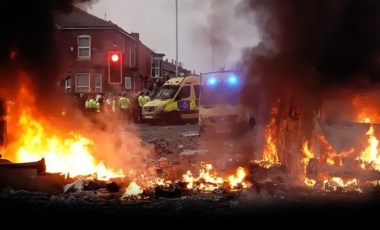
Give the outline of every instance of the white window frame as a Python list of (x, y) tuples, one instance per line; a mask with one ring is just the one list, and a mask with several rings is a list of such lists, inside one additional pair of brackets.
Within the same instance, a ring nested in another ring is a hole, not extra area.
[(154, 72), (154, 75), (151, 77), (155, 78), (159, 78), (160, 76), (160, 63), (161, 59), (159, 58), (153, 58), (153, 63), (152, 67)]
[(68, 77), (65, 81), (65, 92), (67, 93), (71, 91), (71, 86), (72, 82), (70, 81), (72, 81), (71, 76), (69, 79)]
[[(102, 74), (98, 73), (95, 73), (94, 76), (94, 81), (95, 85), (94, 88), (94, 92), (102, 92), (103, 81), (102, 83), (103, 78)], [(96, 85), (97, 79), (95, 78), (99, 77), (100, 78), (99, 81), (100, 85)]]
[(132, 78), (130, 77), (124, 77), (124, 83), (125, 89), (131, 90), (132, 88)]
[(136, 65), (136, 47), (132, 46), (131, 48), (130, 46), (129, 53), (129, 67), (135, 67)]
[[(91, 36), (89, 35), (79, 35), (77, 39), (77, 57), (80, 59), (90, 59), (91, 57)], [(89, 41), (89, 42), (88, 46), (80, 46), (80, 42), (79, 44), (80, 39), (85, 39), (86, 37)], [(81, 56), (80, 54), (80, 50), (84, 50), (82, 49), (88, 49), (88, 54), (90, 55), (86, 56)]]
[[(75, 92), (91, 92), (91, 86), (90, 88), (91, 84), (90, 73), (76, 73), (75, 76)], [(88, 78), (88, 86), (78, 86), (78, 76), (80, 75), (86, 75)], [(79, 88), (88, 88), (88, 91), (78, 91)]]

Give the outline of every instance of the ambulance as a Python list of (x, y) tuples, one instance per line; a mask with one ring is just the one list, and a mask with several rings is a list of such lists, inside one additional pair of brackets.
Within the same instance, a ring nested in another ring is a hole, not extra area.
[(199, 113), (198, 103), (200, 92), (200, 75), (193, 75), (189, 76), (171, 78), (163, 84), (153, 96), (151, 100), (142, 107), (142, 118), (147, 122), (152, 124), (163, 121), (172, 124), (178, 124), (187, 121), (197, 121)]

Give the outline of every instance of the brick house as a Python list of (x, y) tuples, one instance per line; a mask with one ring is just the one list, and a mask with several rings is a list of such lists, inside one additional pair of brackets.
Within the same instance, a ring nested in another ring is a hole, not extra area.
[[(175, 60), (171, 60), (171, 62), (168, 61), (168, 59), (164, 60), (166, 61), (162, 61), (162, 77), (166, 80), (175, 76), (176, 70)], [(181, 61), (178, 64), (178, 75), (183, 76), (190, 75), (191, 73), (191, 71), (184, 68)]]
[[(119, 92), (124, 91), (131, 92), (135, 92), (142, 89), (151, 76), (153, 63), (153, 57), (155, 53), (140, 41), (138, 33), (128, 33), (110, 21), (106, 21), (99, 18), (77, 8), (74, 8), (73, 11), (67, 14), (59, 13), (55, 14), (55, 22), (57, 30), (57, 38), (60, 46), (64, 68), (67, 69), (67, 77), (64, 86), (66, 92), (71, 93), (94, 93)], [(122, 52), (122, 81), (118, 84), (110, 84), (108, 76), (108, 51), (117, 50)]]

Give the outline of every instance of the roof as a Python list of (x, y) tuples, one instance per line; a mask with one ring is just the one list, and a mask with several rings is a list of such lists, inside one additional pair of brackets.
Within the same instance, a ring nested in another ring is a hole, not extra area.
[(72, 11), (68, 13), (58, 12), (55, 15), (55, 22), (61, 29), (64, 28), (90, 28), (88, 27), (95, 28), (115, 28), (116, 26), (115, 24), (109, 21), (106, 21), (88, 13), (78, 8), (74, 7), (73, 7)]
[(104, 20), (86, 12), (76, 7), (73, 7), (71, 12), (55, 12), (55, 23), (58, 28), (62, 30), (79, 29), (114, 29), (133, 40), (138, 42), (157, 56), (166, 56), (163, 54), (157, 53), (152, 50), (138, 39), (137, 39), (127, 32), (122, 28), (115, 24), (110, 21)]

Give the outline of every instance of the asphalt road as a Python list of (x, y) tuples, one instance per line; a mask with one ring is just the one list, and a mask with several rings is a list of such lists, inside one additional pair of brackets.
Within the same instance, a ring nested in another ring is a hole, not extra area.
[[(272, 184), (271, 191), (253, 189), (234, 194), (201, 194), (189, 197), (167, 198), (163, 197), (155, 199), (123, 201), (116, 199), (87, 198), (87, 194), (74, 197), (66, 194), (60, 202), (55, 201), (60, 194), (39, 194), (29, 193), (14, 195), (0, 193), (0, 217), (4, 220), (13, 217), (31, 226), (52, 226), (48, 224), (48, 220), (56, 221), (52, 227), (67, 225), (72, 226), (79, 224), (88, 226), (110, 226), (116, 224), (121, 225), (127, 228), (132, 223), (141, 226), (151, 225), (157, 228), (174, 228), (209, 226), (239, 227), (243, 225), (254, 226), (258, 224), (263, 224), (282, 227), (286, 225), (303, 226), (302, 220), (308, 221), (308, 225), (325, 227), (329, 220), (328, 226), (343, 226), (351, 220), (361, 224), (371, 223), (370, 218), (376, 218), (380, 206), (379, 195), (364, 195), (340, 193), (323, 193), (302, 188), (290, 188)], [(154, 160), (164, 157), (168, 158), (170, 163), (174, 163), (180, 153), (186, 149), (203, 149), (208, 151), (203, 160), (214, 163), (218, 167), (223, 168), (233, 157), (241, 160), (254, 158), (256, 141), (254, 133), (235, 139), (221, 137), (217, 138), (198, 138), (198, 127), (194, 124), (179, 125), (175, 126), (141, 124), (122, 127), (125, 132), (131, 132), (140, 137), (143, 141), (156, 147), (157, 153), (153, 156)]]

